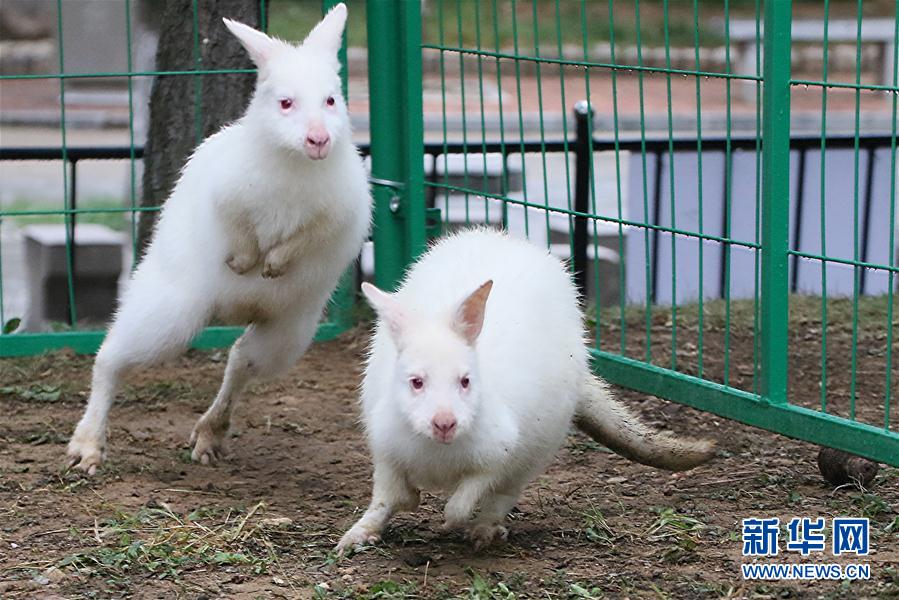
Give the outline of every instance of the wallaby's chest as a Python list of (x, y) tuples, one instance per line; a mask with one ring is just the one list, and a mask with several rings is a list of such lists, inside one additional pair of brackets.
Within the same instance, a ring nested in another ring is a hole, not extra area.
[(416, 464), (407, 470), (407, 476), (410, 483), (417, 489), (425, 491), (451, 493), (462, 480), (474, 474), (474, 469), (462, 465), (449, 463), (450, 464), (434, 464), (430, 465)]
[(334, 233), (335, 226), (347, 218), (344, 203), (337, 201), (341, 190), (335, 185), (324, 185), (317, 176), (306, 179), (294, 177), (285, 177), (266, 182), (258, 190), (258, 195), (245, 201), (247, 212), (252, 223), (261, 249), (266, 249), (298, 234), (308, 238), (311, 243), (325, 240)]

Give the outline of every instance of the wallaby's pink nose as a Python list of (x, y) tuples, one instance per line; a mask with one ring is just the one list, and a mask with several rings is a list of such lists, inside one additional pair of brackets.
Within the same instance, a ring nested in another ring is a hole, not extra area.
[(432, 418), (432, 427), (434, 435), (438, 440), (447, 443), (451, 442), (456, 430), (457, 422), (455, 417), (450, 411), (440, 411)]
[(308, 130), (305, 142), (305, 147), (308, 155), (314, 159), (322, 159), (326, 157), (329, 151), (330, 139), (329, 133), (325, 127), (320, 125), (314, 125)]

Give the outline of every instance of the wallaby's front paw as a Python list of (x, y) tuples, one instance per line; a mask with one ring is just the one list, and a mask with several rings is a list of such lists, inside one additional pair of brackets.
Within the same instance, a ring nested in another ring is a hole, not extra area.
[(94, 475), (103, 462), (105, 457), (105, 441), (81, 436), (75, 434), (68, 444), (67, 454), (69, 467), (73, 467), (84, 472), (88, 475)]
[(257, 265), (259, 259), (258, 255), (243, 253), (236, 253), (228, 256), (225, 262), (228, 267), (234, 272), (239, 275), (244, 274)]
[(472, 527), (467, 531), (466, 536), (473, 543), (476, 550), (482, 549), (498, 541), (505, 541), (508, 536), (508, 532), (507, 528), (501, 525), (494, 525), (481, 523)]
[(206, 423), (201, 419), (197, 424), (191, 434), (189, 442), (193, 447), (191, 457), (194, 462), (198, 462), (204, 465), (212, 464), (223, 458), (224, 454), (224, 448), (225, 436), (227, 429), (227, 424), (222, 427), (214, 427)]
[(261, 274), (263, 278), (271, 279), (281, 277), (286, 273), (288, 265), (288, 261), (269, 255), (264, 262), (262, 273)]
[(347, 552), (361, 546), (376, 544), (380, 539), (380, 535), (376, 532), (371, 531), (363, 525), (358, 523), (345, 533), (336, 547), (336, 550), (339, 556), (343, 556)]

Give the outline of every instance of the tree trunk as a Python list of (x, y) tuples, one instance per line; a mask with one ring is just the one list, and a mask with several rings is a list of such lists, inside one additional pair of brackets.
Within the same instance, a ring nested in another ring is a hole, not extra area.
[[(145, 146), (142, 207), (160, 207), (169, 196), (187, 159), (203, 139), (242, 115), (252, 93), (255, 80), (255, 74), (215, 74), (211, 75), (162, 75), (155, 78), (151, 91), (149, 129)], [(258, 28), (262, 16), (259, 2), (248, 0), (199, 0), (197, 4), (198, 52), (194, 48), (194, 19), (193, 0), (167, 0), (162, 20), (156, 60), (156, 71), (182, 71), (220, 69), (249, 69), (253, 66), (244, 49), (222, 23), (222, 17), (228, 17)], [(152, 210), (140, 214), (138, 233), (138, 247), (142, 251), (150, 240), (157, 213)]]

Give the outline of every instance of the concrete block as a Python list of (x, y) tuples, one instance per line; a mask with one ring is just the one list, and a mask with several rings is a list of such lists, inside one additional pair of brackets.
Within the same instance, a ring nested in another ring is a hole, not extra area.
[[(26, 276), (29, 300), (23, 330), (36, 331), (46, 329), (50, 321), (68, 322), (69, 297), (66, 226), (61, 224), (38, 224), (23, 228)], [(127, 236), (102, 225), (80, 224), (75, 227), (73, 246), (74, 250), (75, 268), (73, 275), (76, 314), (79, 322), (105, 323), (115, 309), (118, 290), (118, 281), (123, 267), (122, 250)]]

